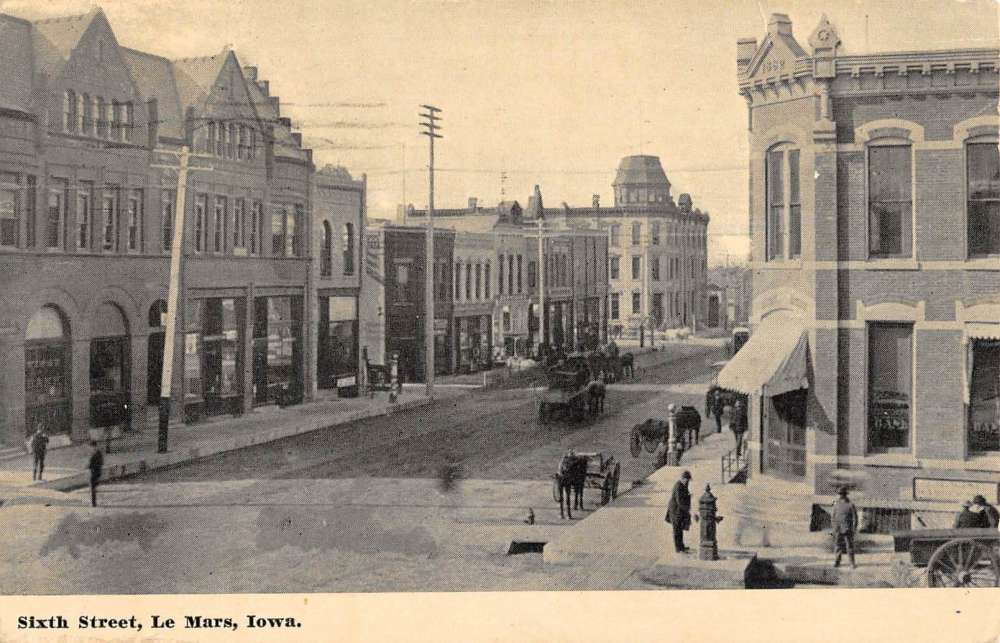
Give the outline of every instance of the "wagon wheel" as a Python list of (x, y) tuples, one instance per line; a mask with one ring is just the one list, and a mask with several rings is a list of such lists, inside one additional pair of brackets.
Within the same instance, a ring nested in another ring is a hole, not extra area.
[(630, 437), (630, 452), (633, 457), (639, 457), (642, 445), (642, 439), (641, 432), (638, 426), (635, 426), (632, 431)]
[(621, 468), (620, 463), (616, 462), (613, 473), (612, 493), (611, 494), (613, 499), (617, 498), (620, 478)]
[(556, 503), (560, 503), (560, 483), (558, 475), (553, 475), (552, 478), (553, 483), (552, 488), (553, 499)]
[(1000, 587), (1000, 559), (994, 549), (988, 545), (972, 539), (959, 538), (949, 541), (937, 549), (928, 562), (928, 587)]

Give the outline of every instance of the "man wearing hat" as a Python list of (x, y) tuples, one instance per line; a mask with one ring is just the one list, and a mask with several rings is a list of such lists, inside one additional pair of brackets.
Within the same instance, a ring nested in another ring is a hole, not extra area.
[(982, 526), (979, 514), (971, 510), (973, 503), (967, 500), (962, 503), (962, 509), (956, 516), (954, 524), (954, 528), (958, 529), (967, 528), (979, 528)]
[(1000, 526), (1000, 513), (995, 506), (988, 503), (983, 495), (976, 495), (973, 499), (973, 504), (981, 509), (979, 513), (982, 527), (996, 529)]
[(679, 553), (685, 553), (690, 551), (685, 545), (683, 532), (689, 529), (691, 522), (691, 496), (688, 489), (688, 485), (692, 477), (689, 471), (685, 470), (674, 486), (667, 510), (665, 520), (672, 525), (675, 551)]
[(839, 567), (843, 553), (847, 553), (852, 568), (856, 568), (854, 549), (854, 538), (858, 525), (858, 514), (855, 506), (848, 497), (848, 489), (845, 485), (838, 489), (839, 498), (834, 502), (831, 513), (833, 533), (836, 547), (836, 556), (834, 566)]

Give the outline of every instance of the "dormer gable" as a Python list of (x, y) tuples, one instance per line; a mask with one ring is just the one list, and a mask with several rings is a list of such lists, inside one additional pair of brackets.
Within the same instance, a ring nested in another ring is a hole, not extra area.
[(61, 74), (61, 80), (63, 84), (69, 83), (75, 85), (75, 91), (104, 96), (105, 100), (133, 101), (138, 102), (142, 97), (127, 65), (116, 37), (103, 11), (97, 9), (89, 14), (90, 21), (69, 53)]
[(793, 74), (797, 60), (808, 56), (807, 52), (801, 47), (792, 34), (792, 25), (787, 15), (783, 14), (772, 14), (768, 26), (768, 33), (747, 63), (745, 68), (740, 70), (748, 79), (757, 78), (763, 79)]

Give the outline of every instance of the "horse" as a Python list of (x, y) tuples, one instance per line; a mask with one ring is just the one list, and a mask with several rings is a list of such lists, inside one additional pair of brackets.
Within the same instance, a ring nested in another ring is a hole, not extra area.
[[(572, 470), (574, 466), (575, 457), (570, 453), (563, 457), (560, 463), (558, 473), (555, 475), (559, 492), (560, 516), (561, 519), (565, 518), (567, 512), (570, 520), (572, 518)], [(565, 514), (563, 507), (565, 501)]]
[(623, 379), (626, 375), (629, 379), (633, 379), (635, 375), (634, 362), (634, 357), (632, 353), (625, 353), (620, 357), (621, 370)]
[(604, 403), (606, 395), (606, 387), (603, 381), (603, 371), (601, 376), (591, 381), (588, 386), (588, 404), (590, 414), (595, 416), (604, 412)]
[(584, 456), (578, 456), (571, 470), (571, 477), (570, 481), (573, 489), (574, 508), (584, 510), (584, 504), (583, 497), (586, 479), (588, 464), (588, 458)]

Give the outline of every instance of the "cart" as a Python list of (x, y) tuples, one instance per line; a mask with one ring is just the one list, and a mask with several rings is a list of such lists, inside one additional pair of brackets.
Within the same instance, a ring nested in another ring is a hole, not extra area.
[(895, 552), (909, 552), (911, 561), (914, 566), (927, 568), (927, 587), (1000, 587), (1000, 531), (993, 529), (932, 529), (897, 531), (892, 533)]
[[(666, 420), (649, 418), (644, 422), (634, 426), (630, 434), (630, 452), (633, 457), (639, 457), (643, 447), (650, 454), (655, 452), (659, 444), (669, 437), (669, 424)], [(682, 450), (690, 449), (700, 431), (701, 417), (697, 410), (691, 406), (682, 406), (677, 409), (677, 437)]]
[[(621, 465), (615, 458), (613, 454), (606, 454), (602, 452), (581, 452), (576, 454), (578, 459), (586, 460), (586, 476), (584, 482), (584, 488), (599, 489), (601, 493), (600, 505), (605, 505), (617, 497), (621, 472)], [(554, 473), (552, 490), (554, 501), (560, 502), (559, 475)]]
[(588, 411), (590, 369), (584, 357), (571, 357), (556, 367), (550, 368), (547, 375), (548, 387), (540, 395), (538, 420), (544, 424), (561, 414), (566, 415), (577, 421), (584, 420)]

